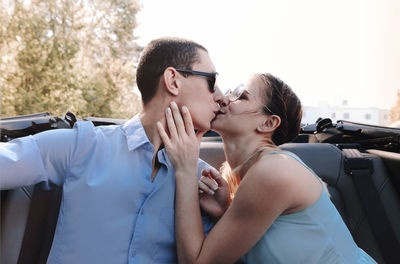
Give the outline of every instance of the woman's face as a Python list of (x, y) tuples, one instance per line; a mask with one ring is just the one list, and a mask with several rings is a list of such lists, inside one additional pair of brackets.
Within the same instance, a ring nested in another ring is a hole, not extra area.
[[(248, 81), (244, 87), (244, 91), (235, 101), (233, 97), (227, 106), (221, 107), (220, 111), (212, 123), (212, 129), (218, 132), (223, 136), (247, 134), (251, 131), (255, 132), (258, 125), (266, 119), (266, 115), (262, 111), (265, 99), (265, 85), (257, 75), (253, 75)], [(230, 97), (229, 93), (227, 96)]]

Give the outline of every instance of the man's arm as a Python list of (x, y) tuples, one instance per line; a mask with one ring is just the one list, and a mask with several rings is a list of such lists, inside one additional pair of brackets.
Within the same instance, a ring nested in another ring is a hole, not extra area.
[(18, 138), (6, 143), (0, 143), (0, 188), (1, 190), (14, 188), (31, 185), (44, 181), (53, 183), (57, 185), (62, 185), (66, 176), (71, 158), (76, 145), (77, 137), (77, 133), (76, 129), (58, 129), (56, 130), (51, 130), (36, 134), (36, 135)]

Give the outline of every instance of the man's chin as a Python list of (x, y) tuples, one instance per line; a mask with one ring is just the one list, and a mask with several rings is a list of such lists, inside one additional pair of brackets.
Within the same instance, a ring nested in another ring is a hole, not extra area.
[(211, 129), (211, 125), (207, 126), (204, 126), (196, 130), (199, 132), (206, 132)]
[(206, 132), (207, 131), (211, 128), (211, 124), (194, 124), (194, 127), (197, 132), (202, 132), (202, 131)]

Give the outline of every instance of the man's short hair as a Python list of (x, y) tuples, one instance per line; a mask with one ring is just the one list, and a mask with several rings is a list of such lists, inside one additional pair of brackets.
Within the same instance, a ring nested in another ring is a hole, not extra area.
[(194, 63), (199, 62), (199, 55), (198, 50), (201, 49), (207, 52), (205, 48), (199, 44), (193, 41), (179, 38), (160, 38), (151, 41), (144, 49), (138, 64), (136, 75), (136, 79), (139, 90), (141, 92), (143, 104), (145, 105), (153, 98), (156, 93), (160, 78), (166, 68), (170, 67), (187, 69), (191, 69)]

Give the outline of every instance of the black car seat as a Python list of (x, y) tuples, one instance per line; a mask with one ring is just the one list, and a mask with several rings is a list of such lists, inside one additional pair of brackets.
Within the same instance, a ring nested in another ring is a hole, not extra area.
[[(358, 245), (375, 259), (379, 263), (385, 263), (391, 260), (384, 260), (383, 256), (364, 209), (354, 182), (351, 176), (345, 172), (344, 163), (345, 157), (341, 150), (333, 145), (324, 143), (315, 143), (303, 144), (289, 143), (281, 146), (281, 148), (292, 152), (298, 155), (306, 164), (312, 168), (327, 185), (332, 200), (339, 211)], [(398, 241), (400, 241), (400, 200), (398, 194), (390, 180), (386, 168), (379, 157), (364, 152), (362, 155), (372, 160), (374, 170), (372, 174), (372, 178), (383, 204), (384, 210), (389, 219)]]
[(1, 217), (0, 221), (1, 225), (0, 234), (0, 244), (1, 248), (0, 253), (0, 263), (8, 264), (9, 263), (17, 263), (18, 258), (21, 247), (25, 229), (28, 217), (31, 198), (33, 191), (33, 187), (25, 187), (11, 190), (7, 190), (1, 191)]
[(42, 183), (37, 185), (14, 189), (1, 192), (2, 196), (1, 203), (1, 254), (0, 263), (13, 263), (46, 263), (53, 239), (57, 221), (62, 191), (62, 187), (55, 187), (49, 190), (42, 187)]

